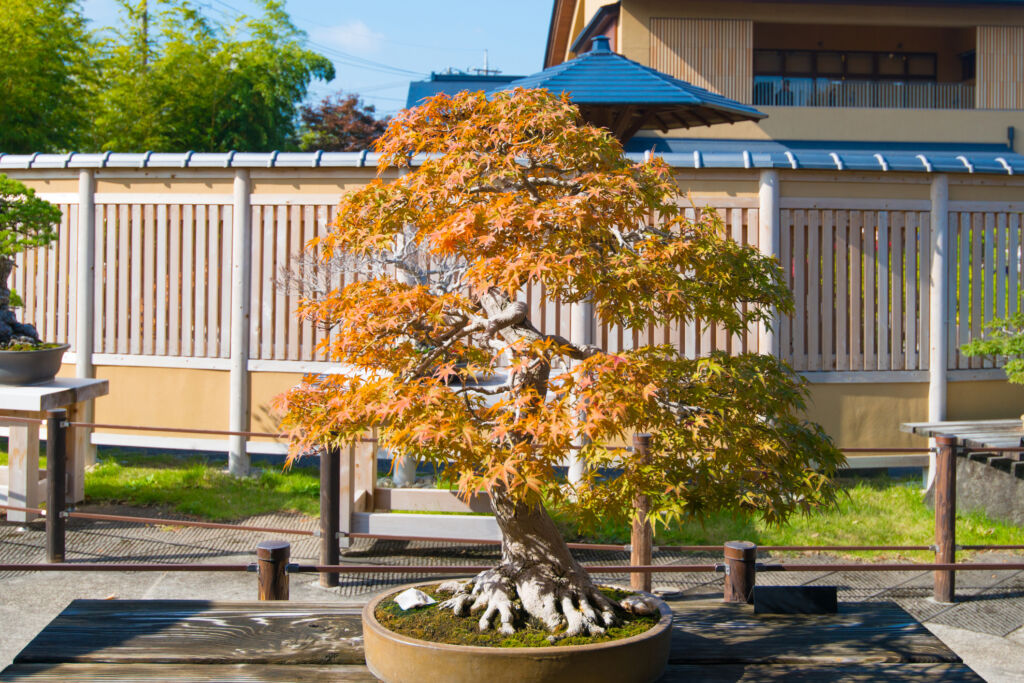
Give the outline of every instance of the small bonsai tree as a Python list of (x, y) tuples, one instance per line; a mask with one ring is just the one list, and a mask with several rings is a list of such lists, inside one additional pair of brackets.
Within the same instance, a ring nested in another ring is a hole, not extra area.
[[(330, 273), (343, 266), (351, 275), (343, 288), (330, 288), (328, 276), (309, 288), (300, 313), (334, 331), (322, 347), (345, 372), (307, 379), (283, 397), (294, 454), (329, 443), (341, 446), (373, 426), (389, 451), (445, 465), (456, 473), (460, 494), (487, 491), (503, 538), (501, 563), (462, 586), (442, 606), (459, 613), (480, 612), (479, 627), (511, 632), (530, 617), (567, 635), (600, 633), (616, 620), (614, 607), (574, 559), (546, 508), (551, 504), (576, 506), (582, 519), (631, 520), (635, 495), (648, 495), (654, 522), (700, 517), (717, 510), (751, 509), (773, 523), (834, 500), (833, 472), (843, 459), (820, 428), (799, 418), (804, 392), (798, 376), (770, 355), (713, 353), (703, 358), (685, 358), (674, 345), (652, 345), (612, 354), (536, 328), (520, 295), (527, 285), (546, 287), (548, 299), (571, 305), (589, 299), (599, 320), (636, 329), (698, 320), (735, 334), (793, 305), (777, 262), (727, 238), (716, 213), (703, 210), (695, 220), (685, 219), (678, 187), (663, 162), (632, 164), (610, 132), (583, 124), (575, 106), (544, 91), (518, 90), (513, 93), (441, 95), (393, 119), (377, 147), (381, 155), (378, 179), (344, 197), (328, 236), (309, 245)], [(556, 466), (572, 451), (588, 466), (583, 480), (570, 486), (556, 475)], [(653, 433), (650, 458), (641, 463), (620, 445), (640, 431)], [(421, 164), (386, 182), (385, 169), (408, 167), (411, 154), (423, 154)], [(505, 380), (474, 381), (494, 371)]]
[(61, 213), (59, 208), (35, 195), (35, 191), (16, 180), (0, 173), (0, 348), (22, 343), (36, 345), (41, 342), (34, 325), (19, 323), (11, 307), (11, 292), (8, 287), (8, 278), (15, 265), (15, 256), (24, 251), (49, 244), (57, 239), (57, 233), (54, 226), (60, 221)]
[(1004, 369), (1010, 383), (1024, 384), (1024, 311), (1004, 318), (996, 318), (985, 324), (985, 333), (982, 338), (972, 340), (961, 347), (961, 352), (967, 356), (985, 356), (1002, 357), (1007, 359)]

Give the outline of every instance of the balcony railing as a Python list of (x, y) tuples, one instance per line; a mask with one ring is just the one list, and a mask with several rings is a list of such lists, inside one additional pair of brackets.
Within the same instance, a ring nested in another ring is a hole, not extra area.
[(900, 81), (854, 80), (836, 80), (825, 78), (786, 78), (774, 76), (754, 76), (753, 104), (766, 106), (897, 108), (938, 109), (974, 109), (974, 85), (969, 83), (948, 83)]

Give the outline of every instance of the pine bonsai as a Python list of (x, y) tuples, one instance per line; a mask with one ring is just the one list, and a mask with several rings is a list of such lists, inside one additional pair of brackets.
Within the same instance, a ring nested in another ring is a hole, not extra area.
[(57, 239), (56, 225), (61, 219), (60, 209), (52, 204), (37, 197), (34, 190), (0, 173), (0, 349), (15, 345), (28, 344), (34, 346), (41, 343), (34, 325), (20, 323), (11, 309), (11, 292), (8, 287), (8, 279), (15, 266), (15, 255), (30, 249), (48, 245)]
[[(575, 505), (584, 517), (629, 520), (635, 494), (649, 495), (654, 522), (698, 517), (722, 509), (750, 509), (775, 522), (834, 500), (833, 473), (843, 459), (820, 428), (800, 419), (804, 395), (800, 379), (772, 356), (716, 352), (705, 358), (686, 358), (670, 345), (652, 345), (613, 354), (538, 330), (519, 296), (526, 285), (545, 286), (548, 297), (567, 305), (589, 299), (599, 320), (637, 329), (696, 320), (737, 333), (793, 306), (777, 262), (727, 238), (717, 214), (703, 210), (694, 221), (685, 218), (679, 189), (663, 162), (632, 164), (609, 132), (583, 124), (575, 106), (544, 91), (517, 90), (513, 93), (441, 95), (393, 119), (377, 146), (381, 155), (378, 179), (344, 197), (328, 236), (309, 245), (326, 272), (348, 271), (344, 287), (310, 286), (299, 313), (333, 331), (322, 347), (345, 372), (307, 379), (283, 398), (295, 454), (327, 444), (343, 445), (373, 426), (387, 450), (454, 468), (462, 495), (486, 490), (503, 537), (501, 563), (459, 588), (443, 606), (459, 613), (480, 612), (479, 627), (511, 632), (529, 616), (568, 635), (600, 633), (617, 619), (612, 606), (570, 554), (545, 505)], [(556, 467), (571, 450), (588, 466), (583, 480), (570, 487), (556, 475)], [(653, 433), (650, 459), (641, 465), (619, 446), (640, 430)], [(409, 171), (387, 181), (385, 171), (395, 167)], [(504, 382), (474, 381), (496, 371)], [(409, 167), (410, 155), (423, 155), (420, 165)]]

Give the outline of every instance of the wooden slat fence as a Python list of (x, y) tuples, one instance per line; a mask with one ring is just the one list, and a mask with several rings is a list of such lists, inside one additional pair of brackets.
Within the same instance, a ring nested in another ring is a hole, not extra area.
[[(792, 204), (782, 209), (781, 262), (796, 303), (795, 313), (781, 321), (779, 336), (783, 358), (800, 371), (920, 371), (928, 367), (929, 211), (907, 209), (801, 208)], [(191, 203), (96, 202), (95, 351), (103, 354), (225, 359), (229, 357), (232, 205), (221, 198), (198, 204), (193, 195)], [(992, 368), (992, 362), (961, 357), (957, 347), (980, 333), (985, 320), (1019, 311), (1023, 281), (1024, 215), (1018, 212), (950, 211), (950, 369)], [(324, 361), (315, 346), (327, 333), (295, 317), (296, 299), (275, 285), (282, 267), (312, 238), (325, 232), (336, 206), (319, 200), (307, 204), (254, 202), (252, 216), (251, 359), (291, 361)], [(44, 339), (74, 343), (75, 285), (78, 205), (64, 202), (57, 244), (19, 256), (12, 283), (25, 302), (22, 318), (34, 323)], [(613, 353), (651, 343), (671, 344), (691, 358), (718, 348), (732, 353), (759, 351), (757, 330), (738, 336), (700, 322), (635, 330), (593, 321), (593, 342)], [(571, 336), (571, 306), (549, 299), (542, 286), (529, 286), (520, 297), (530, 305), (531, 318), (542, 331)], [(758, 209), (735, 201), (716, 209), (730, 238), (757, 247)]]

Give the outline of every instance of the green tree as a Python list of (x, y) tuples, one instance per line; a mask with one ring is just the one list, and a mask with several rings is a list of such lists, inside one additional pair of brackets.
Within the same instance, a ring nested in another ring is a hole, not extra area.
[(3, 0), (0, 4), (0, 133), (0, 152), (11, 153), (52, 152), (77, 149), (82, 145), (89, 120), (90, 82), (92, 78), (94, 40), (86, 28), (77, 0)]
[(985, 324), (985, 337), (978, 339), (974, 339), (960, 348), (963, 354), (969, 356), (989, 356), (1007, 358), (1004, 368), (1010, 383), (1024, 384), (1024, 312), (1002, 318), (995, 319)]
[(229, 26), (209, 20), (188, 0), (160, 0), (156, 2), (121, 0), (125, 23), (107, 47), (102, 73), (107, 86), (101, 97), (101, 112), (96, 121), (96, 138), (100, 149), (116, 151), (264, 151), (286, 148), (295, 137), (295, 110), (313, 78), (332, 80), (335, 74), (330, 60), (303, 47), (305, 35), (292, 24), (280, 0), (263, 0), (261, 17), (241, 17)]

